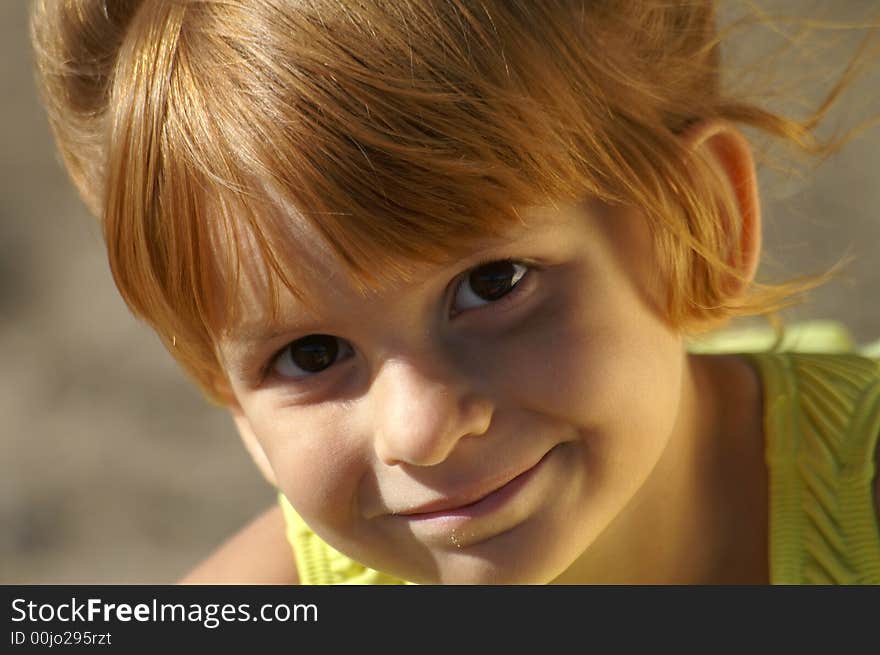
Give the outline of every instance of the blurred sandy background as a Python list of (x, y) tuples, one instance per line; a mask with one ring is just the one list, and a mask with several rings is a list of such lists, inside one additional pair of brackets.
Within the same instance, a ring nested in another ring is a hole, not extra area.
[[(19, 0), (0, 1), (0, 144), (0, 502), (0, 583), (170, 583), (274, 497), (248, 459), (224, 413), (208, 405), (182, 375), (151, 333), (129, 316), (109, 277), (98, 228), (73, 193), (55, 156), (48, 129), (33, 88), (27, 32), (27, 3)], [(875, 128), (802, 181), (778, 173), (762, 175), (775, 189), (764, 194), (765, 242), (769, 258), (762, 277), (820, 271), (848, 251), (858, 258), (847, 274), (815, 294), (813, 304), (790, 313), (790, 318), (833, 317), (847, 322), (859, 340), (880, 339), (880, 129)], [(880, 110), (880, 74), (876, 68), (847, 95), (847, 105), (833, 115), (830, 124), (850, 124)], [(879, 4), (874, 0), (815, 3), (778, 0), (771, 5), (801, 11), (819, 8), (846, 21)], [(835, 66), (856, 41), (843, 35), (834, 51), (814, 53), (810, 72), (833, 79)], [(754, 54), (759, 45), (746, 42), (742, 52)]]

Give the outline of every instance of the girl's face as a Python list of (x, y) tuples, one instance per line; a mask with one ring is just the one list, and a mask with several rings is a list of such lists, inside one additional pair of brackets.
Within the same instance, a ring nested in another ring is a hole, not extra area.
[(591, 203), (533, 211), (504, 238), (488, 242), (453, 263), (414, 271), (413, 281), (363, 296), (348, 285), (344, 271), (322, 254), (315, 237), (305, 232), (285, 254), (313, 262), (314, 277), (305, 281), (321, 300), (309, 310), (291, 296), (282, 298), (282, 321), (268, 326), (264, 309), (253, 293), (244, 314), (250, 323), (231, 329), (219, 345), (237, 403), (234, 412), (242, 435), (305, 521), (329, 544), (364, 564), (419, 583), (545, 583), (562, 574), (628, 504), (654, 468), (681, 419), (685, 358), (681, 337), (664, 322), (660, 308), (663, 294), (647, 223), (639, 213)]

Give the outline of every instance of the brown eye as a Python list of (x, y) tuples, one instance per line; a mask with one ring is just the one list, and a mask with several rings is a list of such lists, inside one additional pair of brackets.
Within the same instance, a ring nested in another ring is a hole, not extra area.
[(498, 300), (510, 293), (528, 271), (525, 265), (509, 260), (502, 260), (481, 265), (468, 272), (457, 288), (453, 305), (453, 309), (458, 312), (475, 307), (484, 305)]
[(304, 377), (310, 374), (318, 373), (328, 368), (348, 352), (350, 348), (338, 338), (330, 335), (314, 334), (297, 340), (288, 345), (280, 354), (273, 365), (274, 371), (285, 377), (294, 378)]

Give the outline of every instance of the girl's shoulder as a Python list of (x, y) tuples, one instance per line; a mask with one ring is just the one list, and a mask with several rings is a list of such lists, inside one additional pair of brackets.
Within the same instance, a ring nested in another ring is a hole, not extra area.
[(815, 322), (794, 326), (780, 338), (771, 330), (752, 329), (718, 335), (697, 345), (696, 350), (702, 353), (740, 352), (756, 369), (762, 386), (765, 461), (768, 475), (770, 578), (775, 583), (880, 583), (880, 481), (877, 477), (880, 420), (880, 341), (857, 347), (844, 326), (831, 322)]

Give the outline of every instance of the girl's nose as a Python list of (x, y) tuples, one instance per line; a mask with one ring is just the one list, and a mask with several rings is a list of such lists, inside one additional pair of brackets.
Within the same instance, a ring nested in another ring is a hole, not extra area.
[(493, 409), (490, 401), (472, 392), (464, 377), (421, 361), (396, 359), (385, 362), (374, 384), (376, 420), (375, 449), (380, 460), (389, 465), (405, 463), (420, 466), (430, 466), (444, 461), (462, 438), (485, 434), (491, 422)]

